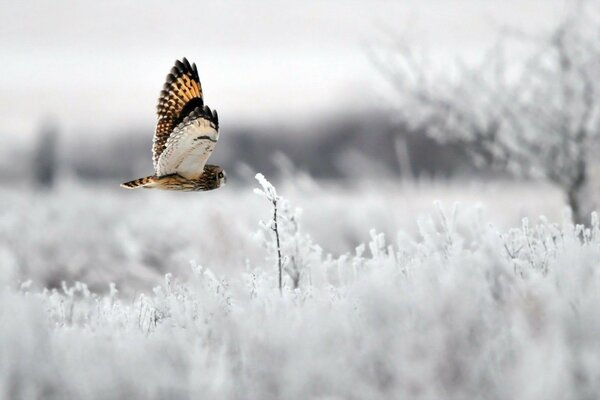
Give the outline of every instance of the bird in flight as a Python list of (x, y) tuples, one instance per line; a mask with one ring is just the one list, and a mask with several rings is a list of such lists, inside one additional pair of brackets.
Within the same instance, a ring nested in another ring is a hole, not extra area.
[(146, 188), (185, 191), (206, 191), (218, 188), (226, 183), (226, 174), (221, 166), (206, 164), (219, 137), (219, 128), (217, 112), (204, 105), (203, 94), (196, 65), (183, 58), (181, 61), (177, 60), (167, 77), (159, 98), (157, 108), (158, 119), (155, 131), (153, 145), (153, 162), (155, 174), (121, 184), (126, 189)]

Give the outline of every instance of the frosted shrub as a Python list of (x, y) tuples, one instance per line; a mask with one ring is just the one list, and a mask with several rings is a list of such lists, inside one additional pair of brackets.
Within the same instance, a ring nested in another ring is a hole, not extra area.
[(273, 217), (267, 222), (260, 221), (260, 231), (257, 236), (269, 254), (277, 259), (279, 278), (278, 283), (280, 291), (282, 290), (284, 271), (288, 277), (292, 288), (295, 289), (299, 287), (301, 280), (311, 282), (310, 266), (321, 258), (321, 249), (312, 243), (310, 236), (302, 233), (300, 229), (300, 218), (303, 211), (299, 208), (292, 208), (286, 199), (278, 195), (273, 185), (261, 174), (257, 174), (256, 178), (262, 187), (254, 192), (265, 198), (273, 206)]
[(600, 33), (600, 9), (596, 0), (583, 0), (575, 2), (565, 2), (565, 8), (558, 19), (545, 32), (538, 35), (516, 34), (503, 30), (499, 32), (500, 40), (489, 49), (479, 64), (463, 60), (453, 66), (445, 64), (441, 71), (432, 58), (420, 53), (416, 48), (392, 37), (390, 48), (374, 56), (375, 64), (398, 92), (396, 114), (401, 120), (401, 124), (419, 135), (425, 133), (442, 142), (453, 141), (460, 143), (473, 155), (476, 162), (497, 168), (503, 172), (547, 181), (561, 190), (572, 211), (573, 221), (586, 224), (589, 211), (597, 208), (594, 176), (595, 152), (590, 150), (600, 137), (600, 103), (596, 95), (600, 90), (597, 67), (600, 50), (597, 38)]
[[(600, 319), (597, 306), (600, 301), (600, 229), (596, 215), (589, 229), (541, 220), (504, 232), (485, 222), (479, 210), (456, 206), (448, 210), (439, 204), (432, 216), (419, 220), (419, 238), (400, 233), (393, 239), (372, 229), (368, 242), (341, 256), (325, 255), (301, 230), (300, 215), (261, 177), (261, 191), (278, 220), (262, 224), (261, 234), (269, 257), (262, 267), (248, 268), (242, 276), (221, 277), (217, 265), (210, 268), (192, 263), (189, 279), (166, 274), (162, 283), (151, 292), (125, 296), (112, 285), (104, 296), (93, 293), (81, 282), (38, 292), (29, 282), (16, 283), (14, 278), (4, 277), (0, 293), (0, 398), (91, 399), (147, 398), (152, 399), (399, 399), (557, 399), (596, 398), (600, 397)], [(16, 263), (9, 250), (0, 252), (2, 266)], [(275, 283), (282, 272), (282, 289)]]

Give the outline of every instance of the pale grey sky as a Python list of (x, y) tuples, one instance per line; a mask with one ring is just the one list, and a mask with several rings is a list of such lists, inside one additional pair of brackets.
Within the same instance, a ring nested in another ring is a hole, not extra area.
[(242, 119), (259, 122), (293, 120), (346, 107), (357, 108), (362, 104), (382, 102), (385, 85), (366, 57), (364, 47), (382, 38), (381, 25), (402, 32), (409, 32), (413, 41), (425, 43), (437, 57), (476, 57), (492, 42), (498, 25), (507, 23), (530, 30), (543, 29), (556, 20), (563, 10), (562, 0), (455, 0), (289, 1), (277, 0), (255, 1), (130, 1), (126, 0), (78, 1), (73, 0), (29, 1), (0, 0), (0, 135), (8, 132), (26, 135), (36, 129), (41, 119), (53, 115), (67, 132), (91, 126), (95, 130), (119, 129), (125, 126), (153, 126), (155, 103), (164, 79), (175, 59), (184, 56), (197, 63), (208, 104), (219, 111), (224, 124)]

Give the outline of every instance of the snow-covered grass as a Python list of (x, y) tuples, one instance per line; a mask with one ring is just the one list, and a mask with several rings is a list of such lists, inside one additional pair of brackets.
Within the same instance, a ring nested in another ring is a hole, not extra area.
[[(103, 398), (200, 399), (588, 399), (600, 397), (600, 276), (600, 228), (596, 217), (588, 230), (539, 218), (506, 228), (528, 195), (524, 189), (517, 204), (485, 206), (487, 213), (473, 206), (429, 206), (430, 215), (419, 219), (415, 229), (398, 226), (392, 238), (378, 232), (403, 219), (417, 220), (415, 207), (398, 216), (392, 207), (398, 200), (394, 191), (388, 191), (389, 198), (375, 197), (373, 187), (336, 202), (337, 210), (313, 203), (333, 194), (310, 194), (303, 214), (293, 208), (295, 203), (280, 199), (278, 226), (284, 273), (284, 289), (279, 293), (271, 204), (255, 194), (219, 197), (219, 190), (200, 197), (146, 196), (124, 198), (121, 194), (77, 190), (32, 199), (23, 194), (7, 196), (14, 212), (3, 211), (0, 296), (0, 398), (89, 399)], [(115, 278), (119, 285), (97, 295), (81, 282), (44, 290), (23, 278), (27, 272), (36, 273), (35, 265), (65, 264), (73, 260), (83, 278)], [(378, 211), (389, 217), (386, 225), (377, 226), (385, 217), (363, 220), (369, 238), (350, 253), (334, 256), (319, 246), (313, 231), (343, 229)], [(154, 290), (131, 291), (127, 282), (153, 281), (155, 275), (165, 275)], [(560, 203), (540, 202), (554, 218), (560, 219)], [(467, 189), (461, 192), (474, 197), (491, 189)], [(325, 216), (345, 207), (345, 220)], [(157, 257), (155, 271), (149, 272), (147, 257)], [(506, 219), (488, 223), (499, 210)], [(507, 191), (488, 197), (506, 201)], [(219, 267), (239, 263), (226, 274)], [(318, 216), (311, 222), (310, 212), (318, 209)], [(102, 271), (86, 276), (87, 268)], [(292, 198), (302, 191), (289, 190)]]
[[(77, 280), (85, 282), (96, 292), (106, 290), (110, 282), (116, 283), (122, 293), (133, 295), (141, 290), (151, 290), (167, 272), (181, 278), (187, 277), (191, 260), (211, 268), (219, 275), (236, 276), (245, 269), (248, 261), (253, 265), (260, 265), (265, 253), (256, 236), (259, 220), (269, 220), (271, 213), (269, 204), (253, 193), (251, 187), (233, 184), (216, 191), (202, 193), (170, 193), (151, 191), (125, 191), (115, 184), (108, 186), (83, 186), (69, 182), (47, 193), (28, 189), (12, 190), (8, 184), (0, 190), (0, 252), (17, 263), (19, 278), (32, 280), (38, 287), (59, 287), (63, 280), (71, 283)], [(384, 233), (394, 241), (398, 232), (414, 237), (418, 236), (418, 220), (435, 212), (434, 202), (439, 199), (447, 208), (459, 201), (463, 213), (482, 214), (481, 219), (504, 229), (518, 225), (524, 216), (535, 222), (539, 215), (545, 215), (552, 221), (560, 221), (563, 205), (559, 192), (550, 187), (532, 183), (419, 181), (415, 182), (358, 182), (355, 188), (346, 188), (298, 177), (290, 177), (287, 184), (278, 186), (279, 192), (295, 207), (302, 208), (301, 227), (323, 250), (336, 256), (353, 252), (356, 246), (369, 240), (371, 229)], [(256, 186), (256, 181), (252, 178), (251, 185)]]

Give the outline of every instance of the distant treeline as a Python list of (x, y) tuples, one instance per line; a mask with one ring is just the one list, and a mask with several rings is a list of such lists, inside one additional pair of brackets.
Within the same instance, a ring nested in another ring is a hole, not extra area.
[[(382, 174), (388, 177), (420, 177), (427, 176), (448, 177), (458, 174), (470, 174), (481, 173), (471, 161), (464, 146), (456, 143), (441, 144), (418, 132), (411, 132), (401, 125), (391, 123), (389, 115), (382, 112), (360, 113), (327, 118), (314, 122), (289, 126), (223, 126), (220, 141), (210, 162), (225, 166), (232, 179), (243, 179), (248, 172), (259, 171), (275, 179), (280, 175), (283, 164), (307, 173), (314, 178), (339, 180), (371, 177), (375, 174)], [(58, 168), (69, 175), (86, 180), (121, 180), (152, 173), (151, 153), (152, 129), (148, 129), (133, 129), (105, 134), (84, 132), (66, 137), (58, 133), (59, 146), (46, 146), (39, 144), (32, 149), (32, 165), (40, 165), (37, 159), (56, 160), (54, 164), (45, 163), (45, 168)], [(47, 139), (47, 129), (40, 129), (40, 142)], [(57, 158), (43, 152), (55, 151), (59, 147)]]

